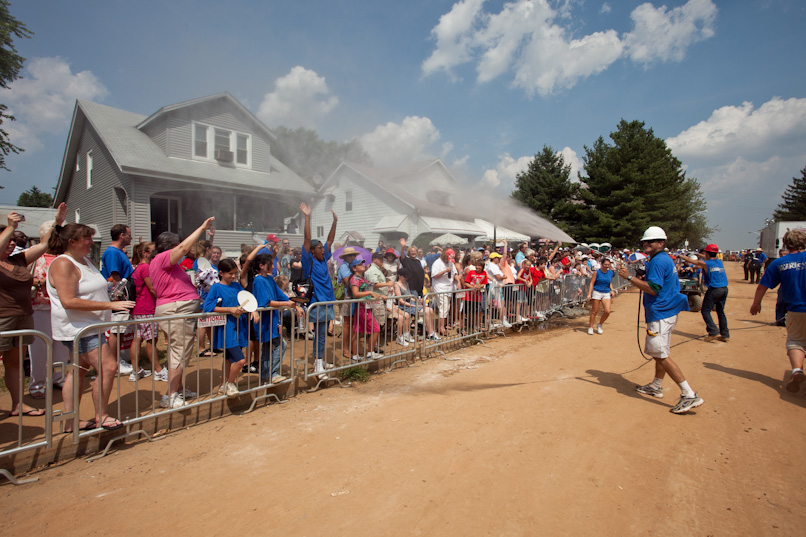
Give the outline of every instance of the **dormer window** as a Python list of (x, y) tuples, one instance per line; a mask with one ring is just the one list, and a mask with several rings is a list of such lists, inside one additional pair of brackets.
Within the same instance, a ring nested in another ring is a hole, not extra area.
[(194, 122), (192, 127), (194, 135), (193, 146), (193, 159), (219, 163), (225, 165), (233, 165), (237, 167), (251, 168), (251, 136), (247, 134)]

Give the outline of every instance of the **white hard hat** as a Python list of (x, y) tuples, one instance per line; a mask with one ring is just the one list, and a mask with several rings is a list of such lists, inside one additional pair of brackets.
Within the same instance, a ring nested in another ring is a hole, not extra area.
[(663, 229), (657, 226), (651, 226), (646, 229), (642, 238), (641, 237), (641, 241), (661, 240), (666, 240), (667, 238), (666, 234)]

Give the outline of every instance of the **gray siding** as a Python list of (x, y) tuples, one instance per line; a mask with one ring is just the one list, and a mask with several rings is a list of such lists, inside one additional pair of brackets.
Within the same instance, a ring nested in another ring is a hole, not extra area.
[(151, 122), (142, 129), (142, 131), (149, 136), (156, 145), (167, 155), (169, 154), (168, 149), (168, 124), (166, 116), (162, 116)]
[[(101, 253), (112, 242), (109, 234), (110, 228), (118, 222), (132, 226), (128, 219), (129, 209), (128, 181), (118, 168), (92, 128), (88, 124), (81, 135), (77, 156), (80, 161), (80, 171), (73, 169), (68, 192), (65, 199), (68, 209), (68, 222), (74, 221), (75, 209), (80, 210), (80, 223), (96, 225), (99, 231), (101, 242)], [(86, 158), (88, 150), (92, 150), (93, 160), (92, 187), (87, 189), (87, 162)]]
[(167, 114), (167, 156), (192, 160), (192, 122), (196, 121), (217, 127), (252, 135), (252, 170), (266, 173), (270, 172), (270, 138), (261, 130), (256, 128), (253, 120), (247, 117), (227, 99), (221, 98), (198, 105), (182, 108)]

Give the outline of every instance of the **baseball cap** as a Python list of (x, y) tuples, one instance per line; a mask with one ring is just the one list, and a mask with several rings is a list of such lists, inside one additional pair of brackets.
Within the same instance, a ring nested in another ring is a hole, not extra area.
[(280, 241), (279, 237), (275, 234), (273, 233), (271, 233), (267, 235), (266, 240), (269, 242), (276, 242), (274, 243), (280, 242)]
[(352, 268), (353, 268), (358, 265), (363, 264), (366, 262), (361, 258), (357, 258), (350, 262), (349, 267)]
[(708, 244), (704, 249), (704, 251), (711, 253), (718, 253), (719, 249), (717, 245), (715, 244)]
[(500, 254), (496, 252), (492, 252), (489, 256), (489, 259), (494, 259), (503, 257)]

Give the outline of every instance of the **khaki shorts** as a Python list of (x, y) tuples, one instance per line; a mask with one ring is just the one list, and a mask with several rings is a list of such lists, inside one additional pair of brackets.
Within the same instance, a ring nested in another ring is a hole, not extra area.
[[(0, 318), (0, 331), (23, 330), (33, 330), (34, 326), (33, 315), (20, 315)], [(15, 337), (6, 337), (0, 338), (0, 352), (4, 352), (18, 346), (20, 340), (19, 335)], [(22, 346), (33, 344), (34, 339), (34, 335), (22, 336)]]
[(670, 355), (671, 341), (671, 335), (678, 319), (677, 314), (675, 316), (647, 323), (647, 332), (644, 352), (651, 357), (663, 359)]
[(385, 301), (375, 301), (371, 303), (371, 308), (373, 315), (375, 319), (379, 325), (383, 325), (386, 323), (387, 313), (385, 303)]
[[(130, 320), (130, 313), (127, 309), (122, 311), (112, 311), (110, 322), (124, 322)], [(112, 334), (123, 334), (133, 329), (133, 325), (118, 325), (109, 328), (106, 332), (107, 338)]]
[[(169, 365), (172, 370), (181, 366), (185, 366), (193, 355), (196, 332), (196, 318), (180, 319), (173, 321), (158, 321), (159, 329), (168, 335), (168, 347)], [(174, 302), (157, 306), (155, 313), (155, 317), (192, 314), (199, 313), (199, 300), (187, 300)]]
[(790, 312), (786, 312), (786, 325), (787, 331), (786, 350), (799, 350), (806, 353), (806, 313), (802, 312)]

